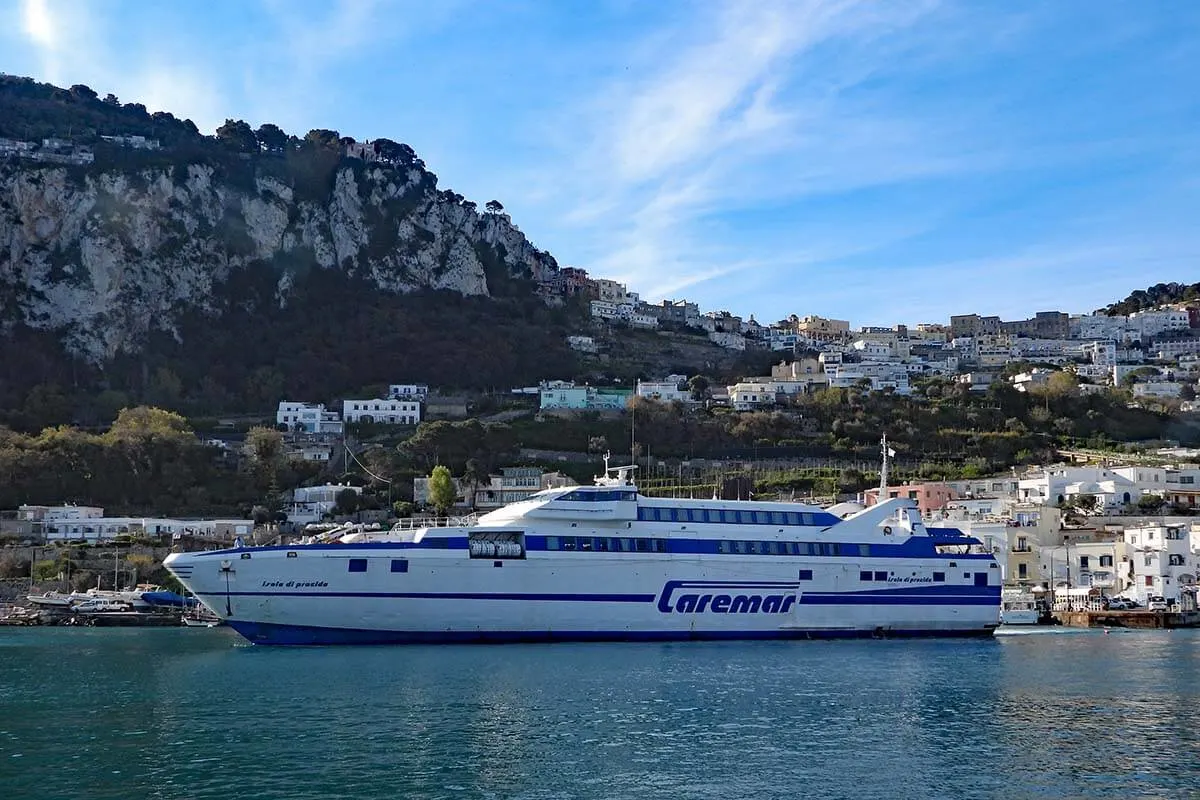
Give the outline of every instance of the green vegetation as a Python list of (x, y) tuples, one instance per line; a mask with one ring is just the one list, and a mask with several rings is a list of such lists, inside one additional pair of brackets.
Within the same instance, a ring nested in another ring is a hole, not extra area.
[(441, 514), (445, 514), (455, 503), (457, 494), (449, 469), (442, 465), (438, 465), (431, 471), (428, 487), (430, 504)]
[(1184, 284), (1171, 282), (1156, 284), (1144, 290), (1136, 290), (1123, 300), (1103, 308), (1101, 312), (1111, 316), (1126, 315), (1139, 311), (1151, 309), (1164, 305), (1181, 302), (1200, 300), (1200, 283)]
[(14, 508), (21, 504), (57, 504), (65, 502), (103, 506), (114, 514), (154, 514), (242, 516), (255, 501), (281, 486), (293, 486), (316, 475), (314, 466), (299, 461), (280, 464), (272, 475), (242, 474), (221, 463), (219, 451), (200, 442), (180, 415), (159, 409), (141, 407), (122, 410), (109, 431), (99, 435), (68, 427), (51, 427), (32, 437), (0, 428), (0, 508)]

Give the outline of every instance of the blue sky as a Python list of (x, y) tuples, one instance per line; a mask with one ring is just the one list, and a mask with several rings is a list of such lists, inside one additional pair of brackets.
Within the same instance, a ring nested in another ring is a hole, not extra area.
[(626, 281), (646, 298), (683, 297), (769, 322), (792, 313), (845, 317), (856, 325), (945, 321), (951, 313), (977, 312), (1015, 318), (1040, 310), (1088, 311), (1157, 281), (1200, 281), (1200, 3), (1159, 0), (1062, 0), (1058, 2), (775, 0), (437, 0), (216, 0), (158, 3), (105, 0), (0, 0), (0, 70), (64, 85), (79, 83), (194, 120), (207, 133), (228, 117), (275, 123), (294, 133), (327, 126), (360, 139), (384, 136), (411, 144), (447, 186), (481, 203), (498, 198), (527, 235), (563, 263)]

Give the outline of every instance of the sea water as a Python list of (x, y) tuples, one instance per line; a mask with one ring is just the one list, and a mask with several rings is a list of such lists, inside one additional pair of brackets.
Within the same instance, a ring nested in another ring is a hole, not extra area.
[(251, 647), (225, 629), (36, 629), (0, 628), (0, 800), (137, 798), (672, 798), (1060, 798), (1200, 796), (1200, 634), (1185, 631), (1032, 633), (985, 640), (315, 648)]

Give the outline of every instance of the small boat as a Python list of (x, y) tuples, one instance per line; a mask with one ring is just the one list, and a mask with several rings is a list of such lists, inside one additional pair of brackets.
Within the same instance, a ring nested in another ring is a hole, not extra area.
[(1003, 591), (1000, 615), (1000, 621), (1002, 625), (1036, 625), (1040, 617), (1036, 599), (1031, 591), (1007, 589)]
[(40, 595), (28, 595), (27, 600), (33, 605), (45, 608), (54, 608), (66, 610), (75, 603), (90, 599), (88, 595), (74, 593), (68, 594), (53, 591)]

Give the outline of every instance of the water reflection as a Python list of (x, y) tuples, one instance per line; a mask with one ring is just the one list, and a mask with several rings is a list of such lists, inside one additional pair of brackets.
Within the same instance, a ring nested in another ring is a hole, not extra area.
[(4, 799), (84, 795), (90, 798), (543, 797), (1068, 797), (1185, 796), (1200, 786), (1196, 709), (1200, 635), (1178, 632), (1022, 636), (981, 642), (883, 642), (328, 649), (275, 649), (234, 646), (236, 639), (205, 631), (44, 631), (7, 633), (0, 669), (0, 776)]

